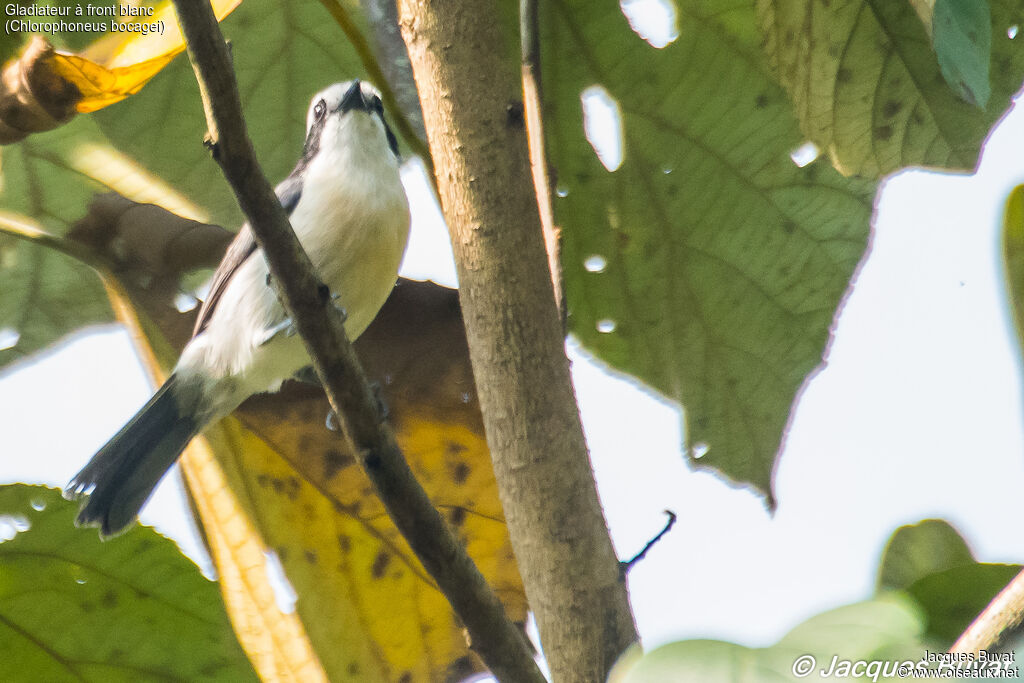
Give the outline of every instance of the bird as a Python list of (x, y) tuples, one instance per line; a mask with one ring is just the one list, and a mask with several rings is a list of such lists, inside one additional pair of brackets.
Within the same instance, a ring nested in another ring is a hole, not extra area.
[[(214, 274), (191, 337), (169, 377), (148, 402), (91, 459), (64, 489), (66, 499), (83, 500), (75, 524), (99, 527), (102, 539), (117, 535), (131, 525), (157, 485), (193, 437), (211, 423), (227, 415), (253, 394), (277, 391), (284, 381), (308, 370), (311, 361), (275, 291), (263, 253), (247, 222), (238, 232)], [(318, 275), (343, 313), (346, 335), (354, 341), (372, 321), (394, 287), (409, 236), (410, 216), (408, 201), (401, 180), (397, 141), (386, 121), (380, 92), (370, 84), (356, 80), (330, 85), (313, 97), (307, 112), (305, 144), (294, 170), (274, 189)]]

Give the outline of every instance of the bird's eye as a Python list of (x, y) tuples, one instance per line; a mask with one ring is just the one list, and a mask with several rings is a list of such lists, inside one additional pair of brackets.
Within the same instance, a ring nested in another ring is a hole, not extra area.
[(323, 117), (326, 111), (326, 105), (325, 101), (321, 99), (322, 100), (318, 101), (314, 107), (314, 114), (317, 119), (319, 119)]

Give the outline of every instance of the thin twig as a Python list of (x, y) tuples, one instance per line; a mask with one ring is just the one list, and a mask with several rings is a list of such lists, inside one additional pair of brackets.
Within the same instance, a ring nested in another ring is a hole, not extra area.
[(1024, 571), (1021, 571), (991, 602), (973, 622), (950, 649), (950, 653), (969, 653), (976, 654), (981, 650), (991, 650), (1000, 640), (1004, 633), (1019, 624), (1024, 616)]
[(392, 430), (381, 417), (378, 402), (344, 332), (343, 324), (328, 297), (320, 294), (320, 282), (288, 222), (288, 218), (256, 160), (242, 114), (237, 87), (225, 42), (208, 1), (174, 0), (201, 92), (209, 128), (210, 145), (260, 244), (284, 304), (308, 350), (331, 405), (338, 416), (342, 432), (395, 523), (427, 571), (431, 574), (468, 630), (473, 648), (498, 679), (512, 681), (544, 681), (522, 632), (507, 618), (501, 603), (415, 479), (396, 442)]
[(105, 275), (109, 273), (111, 269), (109, 264), (96, 253), (87, 247), (78, 243), (50, 233), (29, 218), (0, 210), (0, 233), (8, 235), (24, 241), (55, 250), (99, 271)]
[(664, 528), (645, 545), (642, 550), (629, 560), (621, 562), (623, 573), (629, 572), (635, 564), (644, 559), (650, 549), (662, 539), (671, 529), (674, 525), (677, 519), (676, 514), (670, 510), (664, 510), (665, 514), (668, 515), (668, 520)]

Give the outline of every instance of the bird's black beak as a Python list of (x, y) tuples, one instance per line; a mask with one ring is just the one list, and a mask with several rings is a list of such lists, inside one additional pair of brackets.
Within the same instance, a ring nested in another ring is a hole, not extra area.
[(339, 105), (339, 109), (343, 114), (353, 110), (368, 111), (369, 107), (363, 96), (360, 80), (355, 79), (350, 87), (341, 100)]

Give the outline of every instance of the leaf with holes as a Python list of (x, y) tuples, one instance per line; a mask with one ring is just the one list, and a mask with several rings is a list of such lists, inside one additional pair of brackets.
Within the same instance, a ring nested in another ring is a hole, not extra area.
[[(980, 64), (983, 38), (978, 32), (970, 57), (952, 44), (946, 31), (944, 1), (935, 2), (936, 44), (939, 60), (930, 48), (926, 23), (931, 24), (931, 16), (920, 17), (909, 1), (865, 0), (845, 2), (757, 0), (765, 51), (778, 79), (789, 94), (805, 135), (832, 156), (833, 162), (843, 173), (876, 178), (905, 166), (924, 165), (958, 169), (974, 169), (985, 134), (1006, 109), (1024, 77), (1024, 49), (1008, 35), (1008, 29), (1024, 20), (1024, 5), (1018, 0), (991, 0), (991, 33), (996, 39)], [(948, 70), (953, 63), (969, 78), (956, 92), (946, 83), (940, 63)], [(991, 97), (986, 100), (982, 82), (991, 76)], [(962, 98), (958, 94), (972, 94), (979, 107)], [(929, 3), (917, 3), (925, 11)]]
[(158, 679), (221, 681), (256, 681), (256, 676), (234, 637), (215, 584), (205, 579), (173, 542), (144, 527), (136, 526), (115, 543), (101, 543), (93, 530), (75, 528), (73, 522), (78, 505), (63, 500), (59, 492), (41, 486), (9, 485), (0, 487), (0, 519), (23, 531), (0, 544), (0, 660), (9, 676), (14, 672), (25, 680), (73, 680), (96, 681)]
[[(771, 495), (771, 473), (795, 394), (822, 359), (836, 309), (867, 244), (873, 183), (845, 179), (821, 161), (799, 169), (789, 156), (802, 140), (783, 93), (763, 67), (753, 11), (748, 2), (680, 2), (680, 37), (662, 50), (654, 49), (633, 32), (616, 4), (599, 9), (583, 0), (554, 2), (543, 20), (545, 109), (551, 161), (557, 177), (556, 219), (563, 227), (563, 262), (571, 329), (599, 357), (684, 405), (687, 437), (701, 463)], [(594, 84), (603, 87), (621, 110), (622, 161), (613, 173), (603, 166), (584, 137), (580, 95)]]

